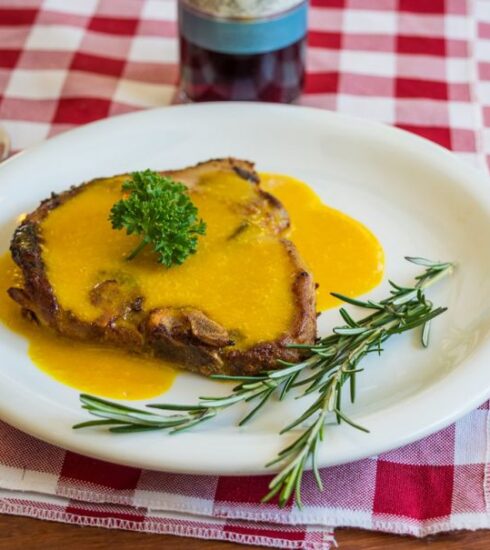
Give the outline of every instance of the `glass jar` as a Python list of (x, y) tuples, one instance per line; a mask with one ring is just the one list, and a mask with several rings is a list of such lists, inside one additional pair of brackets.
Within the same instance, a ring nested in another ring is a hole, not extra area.
[(293, 102), (300, 94), (304, 85), (308, 1), (302, 0), (179, 0), (180, 63), (181, 68), (180, 81), (181, 94), (184, 101), (208, 101), (231, 100), (285, 102)]

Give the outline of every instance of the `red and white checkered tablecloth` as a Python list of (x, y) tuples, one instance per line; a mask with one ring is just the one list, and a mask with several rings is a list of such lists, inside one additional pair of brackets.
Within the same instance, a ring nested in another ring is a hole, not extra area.
[[(165, 474), (106, 464), (47, 445), (0, 423), (0, 512), (80, 524), (220, 539), (286, 548), (327, 550), (333, 540), (332, 529), (337, 526), (353, 526), (419, 536), (452, 529), (490, 528), (490, 466), (489, 407), (487, 403), (445, 430), (404, 448), (351, 464), (321, 470), (325, 491), (319, 495), (308, 473), (304, 486), (304, 510), (258, 504), (270, 477), (230, 478)], [(490, 160), (490, 0), (311, 0), (306, 91), (300, 103), (376, 119), (422, 135), (450, 149), (483, 169)], [(9, 132), (16, 151), (83, 123), (129, 111), (171, 103), (176, 96), (177, 54), (174, 0), (0, 0), (0, 122)]]

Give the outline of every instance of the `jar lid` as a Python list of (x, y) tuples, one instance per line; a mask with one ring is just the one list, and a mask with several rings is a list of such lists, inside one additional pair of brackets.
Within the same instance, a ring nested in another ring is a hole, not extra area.
[(306, 0), (183, 0), (185, 3), (202, 12), (212, 16), (226, 18), (254, 18), (274, 15), (288, 10), (304, 2)]

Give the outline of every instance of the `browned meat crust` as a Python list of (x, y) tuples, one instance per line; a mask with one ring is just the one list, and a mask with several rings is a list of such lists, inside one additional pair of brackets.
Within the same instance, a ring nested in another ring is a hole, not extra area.
[[(59, 206), (97, 180), (93, 180), (47, 199), (21, 223), (14, 233), (11, 244), (11, 252), (14, 260), (23, 272), (24, 288), (10, 288), (9, 294), (23, 309), (27, 315), (59, 333), (76, 339), (106, 342), (136, 352), (178, 361), (185, 368), (206, 375), (218, 373), (257, 374), (264, 370), (277, 368), (277, 359), (296, 361), (300, 355), (298, 351), (286, 348), (287, 344), (313, 342), (316, 333), (315, 292), (312, 276), (307, 272), (293, 244), (281, 238), (295, 267), (295, 275), (292, 291), (295, 297), (296, 313), (288, 330), (278, 340), (263, 342), (245, 350), (234, 349), (232, 336), (221, 326), (200, 311), (190, 308), (160, 308), (145, 312), (142, 307), (142, 299), (120, 281), (111, 280), (103, 281), (92, 290), (90, 299), (105, 312), (100, 318), (90, 323), (80, 320), (71, 312), (63, 309), (59, 304), (44, 267), (41, 248), (42, 236), (40, 223), (50, 211)], [(208, 161), (187, 169), (162, 173), (171, 175), (191, 188), (206, 171), (231, 170), (255, 186), (259, 180), (252, 163), (231, 158)], [(288, 215), (278, 200), (258, 188), (257, 199), (250, 209), (259, 211), (265, 222), (280, 236), (289, 223)]]

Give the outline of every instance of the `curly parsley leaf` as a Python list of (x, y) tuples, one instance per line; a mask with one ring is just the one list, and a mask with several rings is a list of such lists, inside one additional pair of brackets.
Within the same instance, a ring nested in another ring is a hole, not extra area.
[(168, 267), (175, 265), (182, 264), (189, 255), (196, 252), (199, 235), (204, 235), (206, 231), (206, 225), (204, 221), (198, 218), (198, 209), (192, 202), (185, 186), (168, 177), (164, 177), (151, 170), (133, 173), (130, 179), (124, 183), (122, 187), (125, 197), (113, 205), (109, 217), (113, 229), (125, 229), (128, 235), (141, 235), (142, 239), (138, 246), (127, 256), (128, 261), (132, 259), (144, 249), (148, 244), (152, 245), (159, 258), (160, 263)]

